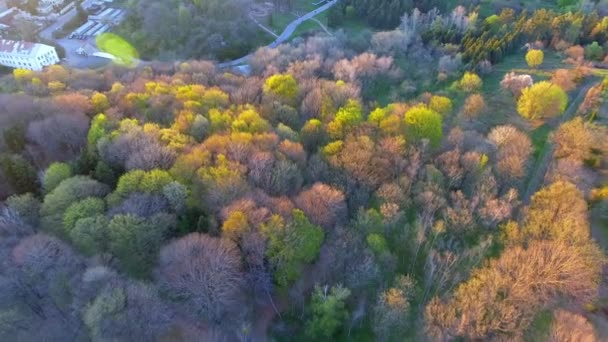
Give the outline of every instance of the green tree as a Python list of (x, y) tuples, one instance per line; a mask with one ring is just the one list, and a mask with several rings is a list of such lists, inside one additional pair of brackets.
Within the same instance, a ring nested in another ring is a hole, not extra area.
[(567, 94), (558, 86), (547, 81), (543, 81), (535, 84), (530, 87), (524, 89), (517, 103), (517, 109), (520, 115), (527, 119), (536, 119), (547, 118), (562, 114), (566, 109), (568, 102)]
[(48, 230), (53, 231), (59, 235), (63, 234), (63, 217), (65, 212), (72, 204), (89, 197), (105, 197), (109, 192), (109, 188), (105, 185), (85, 176), (76, 176), (65, 180), (58, 185), (52, 192), (45, 196), (41, 209), (42, 227)]
[(49, 193), (54, 189), (63, 181), (71, 177), (72, 176), (72, 172), (71, 168), (68, 164), (64, 163), (55, 162), (50, 165), (45, 172), (42, 183), (43, 189), (45, 194)]
[(39, 223), (41, 203), (32, 193), (25, 193), (27, 194), (15, 195), (8, 198), (5, 203), (7, 207), (19, 216), (25, 223), (30, 225), (35, 228)]
[(110, 252), (118, 258), (123, 269), (130, 274), (137, 277), (144, 277), (148, 275), (156, 260), (161, 245), (167, 236), (174, 224), (172, 219), (169, 215), (163, 214), (159, 214), (147, 219), (128, 214), (129, 215), (117, 215), (112, 218), (108, 225), (109, 245)]
[(311, 223), (301, 210), (295, 210), (292, 212), (293, 220), (287, 224), (282, 217), (275, 215), (265, 224), (261, 228), (262, 232), (268, 239), (267, 255), (274, 268), (274, 277), (277, 284), (282, 287), (285, 288), (299, 277), (301, 265), (312, 262), (317, 256), (324, 238), (324, 233), (321, 227)]
[(104, 252), (108, 251), (108, 231), (109, 219), (102, 215), (83, 218), (77, 221), (74, 227), (69, 233), (69, 237), (75, 247), (79, 249), (83, 253), (88, 256), (92, 256)]
[(5, 144), (8, 148), (10, 152), (18, 154), (25, 148), (26, 144), (26, 133), (24, 124), (17, 124), (4, 130), (3, 134), (2, 134)]
[(27, 160), (20, 155), (14, 154), (0, 154), (0, 180), (2, 176), (13, 189), (16, 193), (21, 194), (30, 192), (33, 193), (37, 192), (38, 188), (38, 182), (35, 169)]
[(102, 199), (93, 197), (89, 197), (81, 201), (76, 202), (66, 209), (65, 213), (63, 217), (63, 228), (66, 235), (69, 235), (71, 231), (75, 226), (78, 220), (89, 217), (92, 217), (104, 214), (105, 212), (105, 203)]
[(314, 339), (331, 339), (334, 335), (341, 327), (348, 318), (348, 311), (345, 302), (351, 294), (349, 289), (340, 285), (331, 287), (331, 291), (328, 286), (322, 287), (316, 286), (312, 296), (310, 307), (311, 312), (311, 316), (306, 325), (306, 335)]
[(108, 124), (106, 116), (103, 114), (97, 114), (91, 122), (89, 130), (87, 137), (88, 148), (90, 153), (97, 153), (97, 143), (106, 133)]
[(117, 205), (130, 194), (134, 192), (155, 193), (159, 193), (163, 192), (164, 187), (173, 182), (173, 179), (169, 172), (164, 170), (155, 169), (150, 171), (134, 170), (124, 174), (120, 177), (115, 191), (108, 197), (108, 205)]
[(589, 60), (593, 60), (600, 61), (604, 58), (605, 52), (604, 54), (604, 49), (599, 45), (597, 41), (594, 41), (594, 42), (590, 44), (585, 47), (585, 58)]
[(418, 105), (408, 110), (405, 115), (406, 134), (414, 139), (429, 139), (432, 146), (438, 146), (442, 138), (442, 119), (441, 115), (429, 108), (423, 105)]

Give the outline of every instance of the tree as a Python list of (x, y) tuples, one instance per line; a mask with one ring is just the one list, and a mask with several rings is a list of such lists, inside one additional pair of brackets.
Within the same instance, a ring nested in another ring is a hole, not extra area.
[(275, 215), (265, 224), (260, 227), (261, 231), (268, 240), (267, 256), (274, 269), (274, 277), (275, 281), (280, 287), (285, 288), (298, 278), (300, 273), (300, 269), (303, 264), (312, 262), (317, 256), (324, 238), (324, 233), (322, 228), (311, 223), (301, 210), (293, 210), (292, 214), (293, 218), (292, 222), (285, 223), (284, 219), (279, 215)]
[(583, 303), (596, 295), (601, 267), (602, 253), (595, 245), (573, 246), (566, 242), (532, 241), (526, 248), (518, 246), (507, 248), (498, 259), (491, 260), (488, 265), (473, 272), (470, 279), (462, 284), (456, 289), (453, 297), (446, 302), (435, 297), (427, 306), (425, 316), (427, 331), (433, 339), (442, 340), (449, 336), (453, 338), (458, 336), (467, 339), (486, 339), (490, 336), (512, 338), (523, 332), (532, 321), (537, 311), (544, 306), (549, 306), (562, 300), (572, 300)]
[(581, 192), (573, 184), (565, 182), (556, 182), (542, 189), (533, 195), (522, 230), (525, 237), (537, 239), (558, 240), (575, 244), (585, 243), (589, 240), (590, 234), (589, 224), (587, 216), (587, 204)]
[(344, 195), (340, 190), (321, 183), (315, 183), (312, 187), (300, 193), (294, 200), (297, 207), (301, 209), (312, 222), (328, 229), (332, 228), (337, 223), (344, 222), (347, 216), (347, 208)]
[(519, 98), (523, 90), (528, 87), (532, 86), (534, 82), (531, 76), (526, 74), (518, 75), (513, 72), (510, 72), (505, 74), (502, 81), (500, 82), (501, 88), (510, 91), (515, 98)]
[(250, 226), (246, 214), (241, 211), (233, 211), (224, 222), (222, 226), (222, 235), (236, 242), (245, 234), (250, 231)]
[(315, 151), (317, 147), (325, 143), (326, 138), (325, 133), (322, 122), (316, 119), (311, 119), (305, 123), (301, 130), (300, 135), (303, 146), (305, 147), (307, 151)]
[(27, 193), (20, 195), (14, 195), (8, 198), (5, 203), (8, 209), (17, 214), (22, 221), (27, 224), (33, 227), (37, 227), (39, 223), (41, 203), (39, 199), (35, 197), (32, 193)]
[(408, 324), (408, 318), (410, 311), (410, 301), (413, 295), (415, 284), (413, 280), (407, 276), (398, 276), (395, 282), (394, 286), (380, 293), (374, 308), (374, 322), (373, 327), (376, 338), (381, 341), (392, 340), (402, 337)]
[(556, 85), (563, 89), (564, 91), (568, 92), (576, 88), (576, 75), (574, 71), (567, 69), (557, 69), (553, 74), (551, 78), (551, 83)]
[(573, 342), (577, 341), (584, 342), (593, 342), (599, 340), (592, 323), (583, 315), (567, 311), (563, 309), (558, 309), (553, 312), (553, 321), (549, 333), (549, 342)]
[(288, 101), (293, 101), (298, 93), (298, 86), (297, 82), (293, 76), (289, 74), (276, 74), (266, 79), (264, 86), (264, 93), (269, 94), (273, 94), (283, 98)]
[(467, 97), (463, 106), (463, 113), (466, 118), (471, 119), (477, 118), (486, 108), (486, 104), (484, 99), (481, 94), (472, 94)]
[(441, 114), (442, 116), (446, 116), (451, 113), (452, 109), (452, 102), (449, 98), (442, 96), (437, 96), (435, 95), (430, 98), (429, 105), (428, 104), (429, 109)]
[(551, 135), (551, 139), (555, 145), (555, 158), (572, 158), (576, 160), (583, 161), (591, 157), (592, 148), (595, 146), (594, 137), (587, 122), (586, 124), (581, 117), (577, 117), (560, 125), (558, 129)]
[(96, 92), (92, 95), (91, 100), (91, 104), (95, 114), (104, 113), (110, 106), (109, 100), (105, 94), (97, 92)]
[(119, 280), (115, 280), (105, 287), (84, 310), (83, 320), (89, 331), (91, 339), (96, 341), (107, 340), (144, 340), (148, 341), (155, 340), (170, 327), (169, 307), (162, 302), (153, 286), (138, 282), (127, 282)]
[(138, 192), (150, 194), (158, 194), (163, 192), (164, 187), (173, 182), (172, 176), (167, 171), (156, 169), (150, 171), (134, 170), (121, 175), (115, 190), (108, 198), (108, 203), (111, 205), (116, 205), (133, 193)]
[(63, 181), (71, 177), (72, 176), (72, 172), (71, 168), (68, 164), (55, 162), (48, 167), (44, 174), (42, 185), (45, 194), (49, 193), (54, 189)]
[(419, 105), (410, 109), (406, 112), (404, 117), (406, 128), (406, 133), (412, 138), (416, 140), (427, 139), (430, 141), (431, 145), (437, 147), (441, 141), (443, 133), (442, 132), (442, 119), (441, 115), (434, 111), (423, 105)]
[(591, 60), (600, 61), (604, 58), (605, 54), (603, 48), (599, 45), (597, 41), (594, 41), (594, 42), (586, 46), (584, 51), (585, 57), (586, 59)]
[(103, 215), (82, 218), (77, 221), (74, 227), (69, 233), (69, 237), (75, 247), (88, 256), (92, 256), (98, 254), (108, 251), (108, 232), (109, 220)]
[(526, 54), (525, 58), (527, 63), (530, 68), (535, 68), (542, 64), (544, 59), (544, 52), (541, 50), (534, 49), (530, 49)]
[(332, 286), (330, 291), (329, 286), (325, 285), (324, 287), (316, 286), (312, 296), (310, 307), (311, 309), (311, 317), (306, 324), (306, 335), (314, 339), (331, 339), (349, 317), (345, 302), (351, 294), (350, 290), (341, 286)]
[(34, 194), (37, 190), (37, 185), (38, 181), (36, 175), (36, 171), (32, 165), (24, 158), (20, 155), (15, 154), (11, 155), (7, 154), (0, 154), (0, 177), (3, 176), (16, 193), (21, 194), (30, 192)]
[(55, 232), (60, 236), (63, 232), (63, 219), (65, 211), (74, 203), (89, 197), (102, 197), (108, 194), (109, 188), (105, 185), (85, 176), (76, 176), (67, 179), (60, 183), (52, 192), (45, 196), (41, 209), (42, 225), (43, 228)]
[(488, 136), (488, 140), (497, 147), (496, 162), (496, 170), (498, 175), (504, 180), (510, 180), (522, 178), (525, 174), (528, 161), (533, 151), (533, 147), (532, 142), (528, 135), (509, 125), (498, 126), (492, 129)]
[(347, 131), (362, 121), (362, 109), (361, 105), (357, 100), (349, 99), (346, 105), (340, 108), (336, 114), (333, 120), (328, 124), (327, 131), (330, 136), (335, 139), (341, 139)]
[(105, 212), (105, 203), (102, 199), (93, 197), (89, 197), (82, 200), (73, 204), (67, 208), (63, 217), (63, 227), (65, 235), (69, 236), (70, 233), (74, 228), (77, 222), (81, 219), (91, 217), (95, 217), (99, 215), (103, 215)]
[(142, 277), (147, 276), (156, 260), (160, 246), (174, 226), (173, 220), (169, 215), (163, 214), (158, 214), (151, 218), (147, 219), (128, 214), (126, 215), (117, 215), (112, 218), (108, 225), (109, 248), (110, 252), (118, 258), (123, 269), (132, 275), (138, 277)]
[(520, 115), (527, 119), (539, 119), (548, 118), (562, 114), (566, 109), (568, 102), (568, 95), (558, 86), (546, 81), (542, 81), (524, 89), (521, 96), (518, 100), (517, 109)]
[(235, 313), (242, 309), (241, 295), (244, 283), (240, 256), (236, 244), (226, 239), (213, 238), (204, 234), (192, 233), (169, 244), (161, 250), (158, 271), (159, 282), (171, 297), (184, 303), (190, 310), (194, 310), (199, 316), (218, 324), (227, 314)]
[(70, 160), (79, 154), (86, 145), (86, 137), (89, 126), (89, 118), (82, 114), (77, 109), (75, 113), (54, 115), (41, 120), (30, 123), (27, 129), (27, 137), (30, 145), (35, 146), (37, 151), (36, 156), (41, 164), (45, 164), (53, 161)]
[(472, 92), (480, 89), (483, 83), (481, 79), (477, 74), (469, 72), (465, 72), (463, 76), (459, 81), (458, 84), (459, 88), (467, 92)]

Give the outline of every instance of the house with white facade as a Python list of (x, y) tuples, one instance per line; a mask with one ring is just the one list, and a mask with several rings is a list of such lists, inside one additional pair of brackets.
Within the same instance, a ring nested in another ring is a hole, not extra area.
[(40, 71), (46, 66), (55, 64), (59, 62), (59, 58), (55, 49), (53, 46), (43, 44), (3, 39), (0, 39), (0, 64), (8, 67)]

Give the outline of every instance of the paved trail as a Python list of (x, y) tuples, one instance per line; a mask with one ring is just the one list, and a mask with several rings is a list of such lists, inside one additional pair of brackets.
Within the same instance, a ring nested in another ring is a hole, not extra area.
[[(267, 46), (271, 48), (274, 48), (288, 40), (295, 31), (297, 27), (307, 20), (311, 19), (317, 15), (327, 10), (336, 4), (340, 0), (333, 0), (328, 2), (324, 5), (296, 19), (289, 24), (287, 26), (284, 30), (273, 42)], [(218, 68), (228, 68), (240, 65), (245, 64), (252, 54), (247, 55), (242, 57), (235, 60), (218, 64)]]

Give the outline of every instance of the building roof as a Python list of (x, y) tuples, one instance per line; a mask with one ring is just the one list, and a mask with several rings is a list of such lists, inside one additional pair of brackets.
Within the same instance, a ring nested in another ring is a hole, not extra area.
[(29, 56), (36, 56), (41, 49), (48, 48), (54, 48), (47, 45), (36, 43), (27, 42), (21, 41), (16, 41), (5, 39), (0, 39), (0, 52), (9, 53), (14, 55)]

